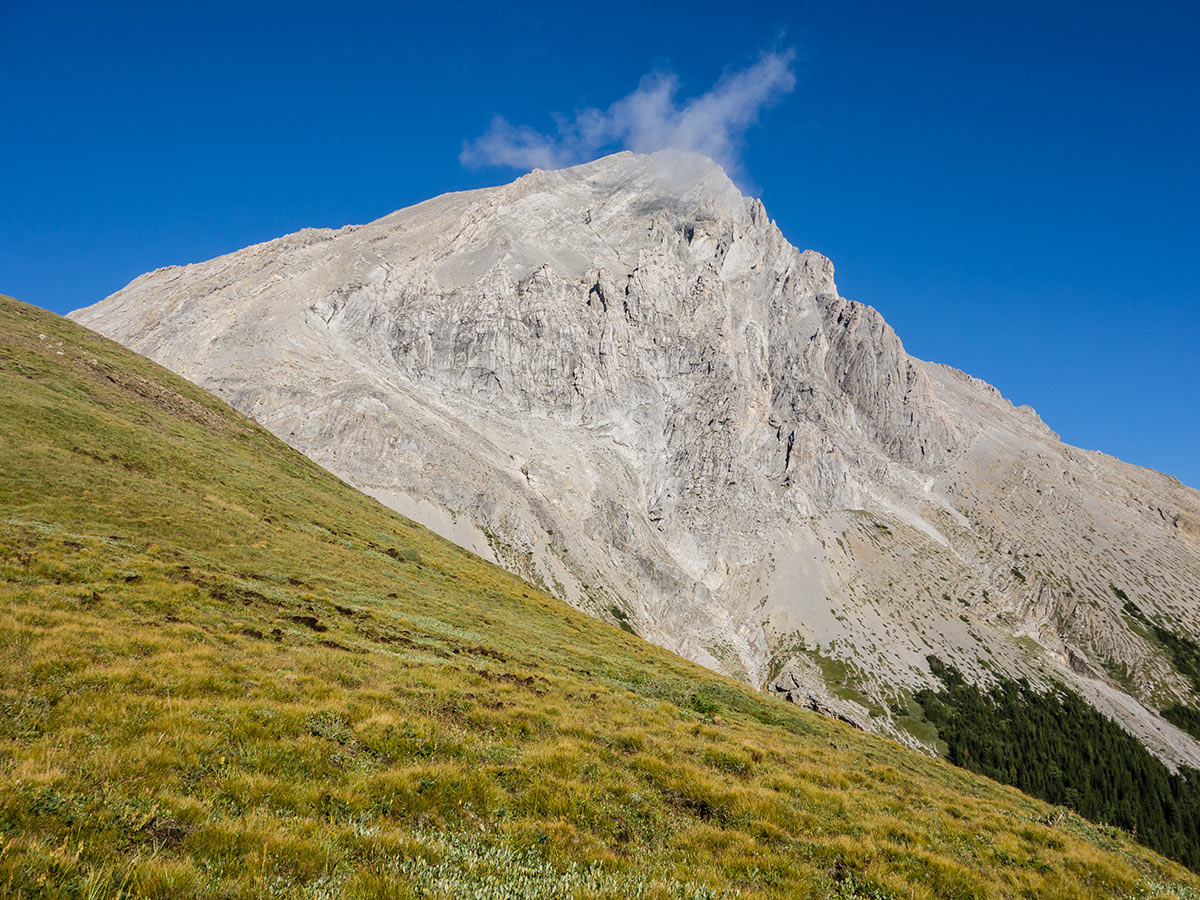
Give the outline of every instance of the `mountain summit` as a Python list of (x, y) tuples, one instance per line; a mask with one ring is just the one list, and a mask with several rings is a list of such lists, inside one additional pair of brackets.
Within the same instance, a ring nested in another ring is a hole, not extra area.
[(717, 165), (698, 155), (622, 153), (569, 169), (533, 172), (505, 186), (441, 196), (362, 226), (303, 231), (203, 263), (157, 270), (72, 317), (221, 395), (314, 460), (385, 503), (595, 614), (706, 665), (918, 746), (927, 741), (904, 714), (905, 697), (934, 682), (926, 658), (935, 655), (979, 682), (1001, 675), (1070, 685), (1169, 762), (1200, 766), (1200, 745), (1157, 714), (1164, 705), (1194, 706), (1193, 684), (1177, 650), (1200, 631), (1200, 495), (1167, 476), (1062, 444), (1031, 409), (1011, 405), (992, 387), (959, 371), (913, 358), (874, 308), (839, 297), (829, 259), (789, 245), (758, 200), (743, 196)]

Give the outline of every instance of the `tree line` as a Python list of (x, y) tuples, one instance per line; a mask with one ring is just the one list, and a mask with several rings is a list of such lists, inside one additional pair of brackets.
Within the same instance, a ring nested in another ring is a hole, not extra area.
[(1072, 691), (1059, 686), (1040, 693), (1025, 680), (1003, 679), (987, 689), (968, 683), (960, 671), (932, 655), (927, 659), (934, 675), (942, 682), (943, 690), (920, 690), (915, 697), (947, 746), (948, 761), (1016, 787), (1036, 797), (1071, 808), (1090, 820), (1123, 828), (1142, 844), (1200, 873), (1200, 771), (1184, 768), (1174, 774), (1138, 741)]

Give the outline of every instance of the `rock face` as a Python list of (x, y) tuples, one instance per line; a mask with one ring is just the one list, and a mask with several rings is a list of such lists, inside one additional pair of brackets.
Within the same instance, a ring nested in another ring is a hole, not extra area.
[(744, 197), (714, 163), (694, 155), (623, 153), (572, 169), (531, 173), (506, 186), (439, 197), (363, 226), (304, 231), (197, 265), (157, 270), (72, 317), (207, 387), (346, 480), (450, 538), (550, 588), (569, 602), (696, 660), (915, 744), (889, 712), (907, 689), (930, 682), (925, 656), (933, 652), (981, 680), (991, 672), (1067, 681), (1168, 760), (1200, 766), (1200, 747), (1153, 712), (1191, 690), (1142, 623), (1150, 619), (1193, 637), (1200, 629), (1200, 495), (1164, 475), (1064, 445), (1029, 408), (1014, 408), (993, 387), (953, 369), (913, 359), (875, 309), (838, 297), (829, 259), (790, 246), (757, 200)]

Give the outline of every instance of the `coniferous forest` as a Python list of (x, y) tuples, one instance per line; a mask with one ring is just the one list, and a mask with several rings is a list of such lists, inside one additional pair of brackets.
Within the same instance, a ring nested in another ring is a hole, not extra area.
[(1032, 795), (1071, 808), (1093, 821), (1125, 828), (1141, 843), (1200, 872), (1200, 772), (1185, 768), (1175, 775), (1137, 740), (1065, 687), (1040, 693), (1025, 680), (1002, 680), (987, 691), (967, 682), (957, 669), (930, 655), (931, 672), (943, 682), (942, 691), (921, 690), (915, 698), (948, 747), (947, 757), (951, 762), (1016, 787)]

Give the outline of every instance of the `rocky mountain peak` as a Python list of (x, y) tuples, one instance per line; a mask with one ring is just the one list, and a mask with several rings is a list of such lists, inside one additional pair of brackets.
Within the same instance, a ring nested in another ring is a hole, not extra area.
[(734, 219), (742, 217), (753, 200), (744, 196), (719, 164), (702, 154), (676, 150), (663, 150), (648, 155), (625, 151), (606, 156), (582, 165), (551, 171), (536, 169), (505, 187), (506, 198), (511, 201), (528, 192), (552, 193), (558, 203), (569, 202), (575, 196), (587, 196), (592, 204), (616, 210), (628, 209), (630, 204), (639, 204), (652, 211), (669, 210), (677, 213)]
[[(620, 154), (565, 170), (532, 172), (509, 185), (441, 196), (366, 225), (297, 234), (196, 265), (153, 272), (73, 317), (219, 393), (303, 452), (368, 493), (583, 608), (701, 662), (916, 743), (889, 715), (889, 698), (928, 681), (931, 652), (980, 679), (995, 671), (1073, 684), (1166, 758), (1200, 763), (1200, 747), (1145, 706), (1153, 696), (1185, 696), (1189, 685), (1127, 616), (1113, 585), (1164, 621), (1195, 634), (1200, 557), (1191, 525), (1200, 520), (1200, 497), (1169, 478), (1063, 445), (1036, 417), (969, 375), (912, 358), (876, 309), (839, 297), (828, 258), (790, 246), (758, 201), (744, 196), (717, 165), (695, 154)], [(1173, 510), (1171, 522), (1146, 515), (1149, 507)], [(1113, 682), (1114, 667), (1136, 675), (1134, 682)]]

